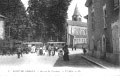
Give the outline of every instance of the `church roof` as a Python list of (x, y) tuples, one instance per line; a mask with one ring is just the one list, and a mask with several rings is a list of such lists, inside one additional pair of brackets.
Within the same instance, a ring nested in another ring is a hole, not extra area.
[(79, 21), (77, 21), (67, 20), (68, 25), (74, 26), (87, 27), (87, 23)]
[(81, 13), (80, 15), (77, 5), (77, 3), (73, 14), (74, 17), (74, 15), (81, 16)]

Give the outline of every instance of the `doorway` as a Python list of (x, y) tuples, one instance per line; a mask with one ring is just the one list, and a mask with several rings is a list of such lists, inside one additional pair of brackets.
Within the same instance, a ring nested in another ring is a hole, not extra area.
[(106, 58), (106, 39), (104, 34), (102, 37), (102, 58)]

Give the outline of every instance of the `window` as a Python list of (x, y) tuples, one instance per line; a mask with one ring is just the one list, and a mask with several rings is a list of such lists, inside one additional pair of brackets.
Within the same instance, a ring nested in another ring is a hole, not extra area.
[(106, 22), (107, 13), (106, 8), (106, 3), (103, 7), (103, 15), (104, 25), (104, 29), (105, 29), (107, 25)]
[(81, 41), (81, 37), (80, 39), (80, 43), (83, 43)]
[(87, 43), (86, 37), (85, 39), (85, 43)]
[(94, 32), (95, 28), (95, 22), (94, 17), (95, 19), (94, 15), (94, 11), (93, 10), (91, 14), (92, 20), (92, 29)]
[(84, 43), (84, 39), (82, 39), (82, 43)]
[(114, 10), (118, 9), (119, 7), (119, 0), (114, 0)]
[(80, 42), (80, 37), (79, 39), (79, 44)]
[(87, 35), (87, 29), (85, 29), (85, 35)]

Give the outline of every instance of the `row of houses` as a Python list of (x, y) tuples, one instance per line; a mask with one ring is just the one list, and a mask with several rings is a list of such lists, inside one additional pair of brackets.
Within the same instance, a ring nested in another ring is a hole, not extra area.
[(97, 58), (103, 59), (111, 63), (119, 65), (120, 63), (120, 3), (119, 5), (120, 1), (118, 0), (87, 0), (85, 4), (86, 7), (88, 7), (88, 15), (86, 16), (87, 20), (88, 30), (88, 41), (89, 55), (91, 55)]

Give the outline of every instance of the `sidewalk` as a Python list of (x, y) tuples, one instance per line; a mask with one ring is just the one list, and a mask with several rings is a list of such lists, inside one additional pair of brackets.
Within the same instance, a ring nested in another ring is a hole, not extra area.
[(119, 67), (115, 65), (101, 59), (95, 58), (91, 56), (86, 54), (87, 55), (81, 55), (81, 57), (89, 61), (102, 68), (107, 69), (119, 68)]
[(108, 62), (104, 60), (93, 57), (87, 54), (85, 55), (83, 55), (83, 53), (82, 49), (77, 49), (76, 51), (74, 50), (73, 52), (71, 48), (69, 48), (69, 50), (71, 54), (76, 53), (80, 53), (82, 58), (86, 59), (87, 60), (100, 67), (106, 69), (117, 69), (115, 68), (120, 69), (120, 67), (118, 67), (118, 66)]

